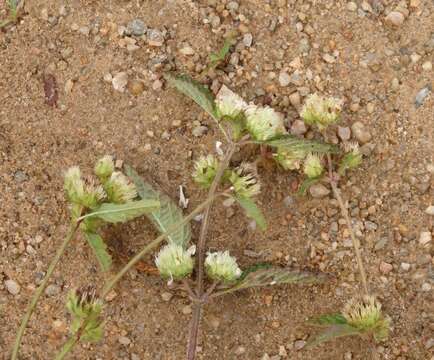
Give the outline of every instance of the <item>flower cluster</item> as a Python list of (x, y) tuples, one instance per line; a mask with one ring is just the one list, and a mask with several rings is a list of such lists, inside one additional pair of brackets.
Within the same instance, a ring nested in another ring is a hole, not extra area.
[(194, 167), (193, 177), (194, 181), (202, 187), (206, 189), (210, 187), (216, 175), (219, 165), (218, 161), (213, 155), (209, 155), (205, 157), (203, 156), (196, 161)]
[(321, 157), (319, 155), (310, 153), (307, 156), (304, 163), (304, 172), (307, 176), (308, 178), (312, 179), (317, 178), (321, 176), (324, 170)]
[(112, 173), (108, 179), (104, 184), (104, 188), (107, 194), (107, 196), (110, 202), (119, 204), (126, 203), (131, 201), (137, 197), (137, 191), (135, 185), (121, 172), (115, 172)]
[(241, 276), (242, 272), (238, 266), (237, 262), (235, 257), (230, 256), (228, 251), (222, 252), (208, 253), (205, 262), (205, 269), (208, 276), (212, 280), (221, 282), (226, 283), (230, 283), (236, 280)]
[(331, 98), (325, 98), (320, 96), (316, 94), (311, 94), (307, 99), (304, 105), (300, 114), (306, 124), (311, 125), (316, 125), (321, 132), (330, 125), (336, 123), (339, 119), (341, 111), (342, 106), (341, 101)]
[(235, 170), (231, 170), (229, 174), (229, 182), (232, 184), (233, 190), (237, 196), (244, 198), (252, 198), (260, 193), (260, 185), (255, 176), (255, 175), (250, 172), (248, 172), (245, 166), (241, 166)]
[(184, 278), (188, 276), (192, 273), (194, 265), (193, 256), (195, 251), (194, 247), (186, 250), (180, 245), (170, 243), (162, 248), (158, 254), (155, 261), (157, 267), (159, 271), (162, 278), (172, 280), (179, 280)]

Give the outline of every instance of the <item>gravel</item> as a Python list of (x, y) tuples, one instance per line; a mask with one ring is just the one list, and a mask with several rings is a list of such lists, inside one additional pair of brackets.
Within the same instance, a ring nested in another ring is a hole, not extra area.
[(385, 17), (385, 21), (390, 25), (397, 27), (401, 26), (403, 24), (404, 20), (405, 19), (403, 14), (397, 11), (392, 11)]
[(279, 78), (278, 78), (280, 86), (285, 87), (289, 85), (291, 81), (291, 79), (288, 73), (283, 71), (279, 74)]
[(420, 90), (416, 95), (415, 98), (415, 102), (416, 108), (420, 107), (424, 102), (426, 98), (427, 98), (431, 91), (431, 86), (429, 85)]
[(245, 35), (244, 33), (243, 40), (243, 44), (247, 47), (251, 47), (251, 46), (253, 42), (253, 37), (251, 33), (246, 33)]
[(434, 215), (434, 205), (431, 205), (427, 207), (425, 211), (426, 214), (430, 215)]
[(58, 295), (61, 291), (60, 287), (54, 284), (52, 284), (48, 286), (47, 287), (45, 290), (45, 294), (48, 296), (54, 296)]
[(20, 286), (16, 281), (9, 279), (4, 282), (6, 289), (10, 294), (15, 295), (19, 294), (20, 290)]
[(315, 198), (322, 198), (326, 196), (330, 193), (330, 191), (327, 187), (322, 184), (313, 184), (309, 189), (310, 194)]
[(353, 133), (355, 138), (361, 143), (364, 144), (368, 142), (372, 139), (372, 135), (370, 133), (362, 122), (357, 121), (352, 125), (351, 129)]
[(123, 92), (124, 92), (126, 87), (128, 83), (128, 74), (125, 72), (119, 72), (113, 77), (112, 82), (113, 87), (116, 91)]
[(419, 242), (422, 246), (424, 246), (428, 244), (432, 241), (432, 237), (431, 232), (427, 231), (424, 231), (420, 233)]
[(146, 27), (143, 21), (139, 19), (135, 19), (128, 23), (127, 28), (128, 32), (133, 35), (136, 36), (140, 36), (144, 35), (146, 28)]

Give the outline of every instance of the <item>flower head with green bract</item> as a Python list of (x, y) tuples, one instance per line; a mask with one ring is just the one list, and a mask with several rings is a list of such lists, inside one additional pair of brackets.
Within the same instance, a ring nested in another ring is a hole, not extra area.
[(330, 125), (336, 123), (339, 119), (342, 105), (341, 101), (333, 98), (325, 98), (320, 96), (316, 94), (311, 94), (307, 99), (304, 105), (300, 114), (306, 124), (311, 125), (316, 125), (320, 131), (324, 130), (326, 128)]
[(190, 249), (186, 250), (182, 246), (172, 243), (163, 247), (158, 254), (155, 261), (157, 267), (163, 279), (178, 280), (183, 279), (191, 274), (193, 270), (194, 264), (193, 258), (194, 250)]
[(228, 283), (232, 282), (236, 280), (241, 276), (242, 272), (238, 266), (236, 259), (230, 255), (228, 251), (222, 252), (208, 253), (205, 262), (205, 269), (207, 274), (209, 278), (216, 281), (220, 281), (224, 283)]
[(97, 176), (100, 180), (103, 183), (108, 180), (114, 171), (115, 169), (114, 160), (113, 162), (113, 157), (109, 155), (105, 155), (105, 156), (98, 160), (96, 164), (95, 165), (94, 171)]
[(306, 152), (298, 150), (288, 150), (284, 148), (278, 148), (277, 153), (273, 154), (275, 160), (281, 165), (283, 169), (288, 170), (296, 170), (300, 168), (302, 162), (306, 156)]
[(263, 141), (269, 140), (278, 136), (286, 133), (283, 120), (283, 116), (270, 107), (259, 107), (255, 105), (249, 105), (245, 111), (246, 117), (246, 126), (248, 131), (254, 140)]
[(306, 158), (304, 162), (304, 172), (307, 176), (307, 177), (312, 179), (314, 178), (318, 178), (322, 174), (324, 170), (320, 156), (316, 154), (313, 154), (309, 153)]
[(220, 89), (216, 97), (216, 104), (219, 115), (224, 118), (228, 118), (233, 120), (237, 118), (247, 107), (247, 103), (238, 95), (232, 91), (227, 87), (224, 84)]
[(238, 169), (230, 171), (229, 177), (229, 181), (232, 185), (234, 191), (236, 195), (241, 197), (248, 198), (252, 198), (260, 193), (260, 185), (255, 176), (255, 175), (250, 172), (248, 172), (244, 166), (240, 166)]
[(104, 188), (107, 194), (107, 196), (110, 202), (119, 204), (126, 203), (131, 201), (137, 197), (137, 191), (135, 186), (123, 173), (119, 172), (113, 172), (108, 180), (104, 184)]
[(205, 188), (209, 188), (211, 185), (216, 175), (219, 165), (218, 159), (211, 155), (206, 156), (202, 156), (195, 162), (193, 176), (194, 181), (202, 187)]

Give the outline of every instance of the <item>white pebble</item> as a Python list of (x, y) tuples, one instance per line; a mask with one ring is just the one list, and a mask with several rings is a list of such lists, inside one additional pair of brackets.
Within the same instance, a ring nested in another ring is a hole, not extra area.
[(20, 286), (16, 281), (9, 279), (4, 282), (6, 288), (9, 293), (13, 295), (17, 295), (20, 291)]
[(423, 246), (424, 246), (431, 242), (432, 241), (432, 237), (431, 232), (427, 231), (424, 231), (420, 233), (419, 243)]

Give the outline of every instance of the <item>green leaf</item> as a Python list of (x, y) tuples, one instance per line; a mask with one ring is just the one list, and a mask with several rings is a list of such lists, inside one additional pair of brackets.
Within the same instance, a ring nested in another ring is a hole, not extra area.
[(210, 54), (211, 66), (214, 67), (218, 65), (218, 63), (225, 60), (226, 56), (229, 52), (230, 49), (233, 44), (234, 40), (230, 37), (225, 39), (223, 46), (219, 51), (218, 53), (212, 53)]
[(253, 219), (257, 224), (261, 230), (265, 230), (267, 228), (267, 224), (263, 214), (261, 210), (260, 210), (252, 199), (244, 197), (237, 197), (235, 196), (234, 198), (240, 205), (245, 211), (245, 212), (248, 217)]
[(110, 255), (107, 250), (107, 247), (102, 238), (99, 234), (88, 232), (84, 232), (85, 236), (89, 244), (94, 252), (97, 259), (103, 271), (108, 271), (110, 268), (112, 263), (112, 259)]
[(337, 313), (338, 314), (327, 314), (312, 318), (309, 322), (315, 325), (332, 325), (347, 324), (347, 321), (345, 317), (341, 314)]
[[(151, 220), (161, 233), (165, 233), (172, 227), (183, 220), (183, 212), (168, 196), (155, 190), (139, 176), (135, 170), (129, 166), (125, 167), (127, 176), (131, 178), (135, 185), (140, 198), (145, 199), (157, 199), (160, 203), (160, 208), (145, 215)], [(190, 223), (187, 223), (175, 232), (168, 236), (168, 241), (185, 247), (189, 242), (191, 238), (191, 228)]]
[(290, 270), (283, 268), (273, 266), (269, 266), (265, 264), (260, 264), (260, 266), (250, 269), (246, 275), (243, 274), (236, 284), (229, 288), (221, 291), (219, 294), (220, 295), (248, 288), (285, 284), (311, 284), (323, 282), (326, 278), (326, 276), (322, 274), (318, 274), (306, 271)]
[(154, 211), (159, 208), (159, 200), (154, 200), (144, 199), (146, 200), (133, 201), (128, 203), (122, 204), (118, 204), (106, 203), (102, 204), (99, 208), (81, 218), (95, 217), (99, 218), (107, 222), (112, 223), (126, 222), (147, 213)]
[(307, 347), (312, 347), (339, 337), (359, 335), (362, 333), (359, 330), (347, 324), (337, 324), (329, 326), (319, 333), (313, 336), (309, 339), (307, 343)]
[(297, 194), (301, 196), (305, 196), (308, 189), (313, 185), (321, 180), (322, 176), (315, 178), (306, 178), (302, 183), (299, 188), (297, 192)]
[(165, 74), (165, 78), (171, 86), (175, 87), (179, 91), (190, 98), (200, 106), (210, 115), (216, 120), (218, 120), (218, 116), (215, 103), (215, 98), (211, 91), (201, 84), (193, 79), (186, 75), (179, 75)]
[(313, 140), (308, 140), (300, 138), (290, 134), (286, 134), (273, 139), (257, 143), (264, 143), (270, 146), (275, 147), (281, 148), (290, 151), (297, 151), (317, 153), (339, 153), (339, 148), (335, 145)]

